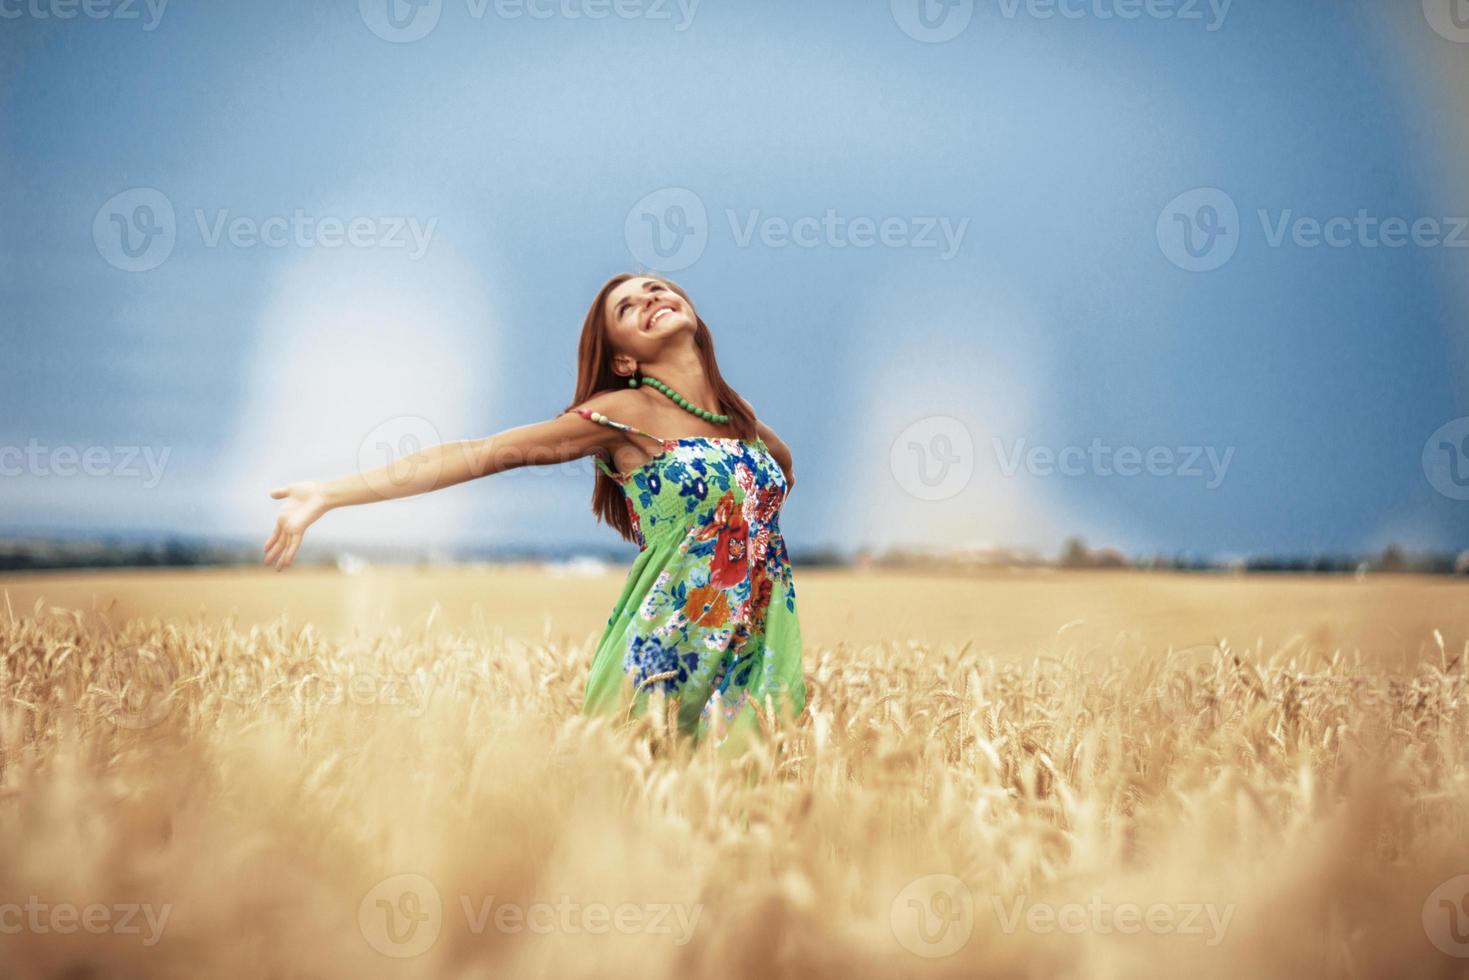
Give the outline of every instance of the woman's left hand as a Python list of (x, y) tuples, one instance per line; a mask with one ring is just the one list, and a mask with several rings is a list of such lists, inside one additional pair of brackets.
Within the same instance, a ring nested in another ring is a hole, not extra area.
[(264, 546), (264, 563), (280, 571), (291, 564), (302, 542), (306, 529), (329, 510), (330, 506), (320, 484), (314, 481), (306, 481), (292, 484), (272, 490), (270, 496), (274, 499), (283, 500), (273, 533)]

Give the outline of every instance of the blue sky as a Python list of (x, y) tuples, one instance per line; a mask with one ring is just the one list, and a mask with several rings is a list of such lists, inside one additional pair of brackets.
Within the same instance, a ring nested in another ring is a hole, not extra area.
[[(271, 485), (350, 471), (387, 447), (480, 435), (558, 414), (572, 392), (577, 331), (595, 288), (615, 271), (670, 262), (714, 331), (724, 373), (794, 449), (800, 481), (782, 520), (791, 547), (1002, 544), (1053, 550), (1071, 533), (1133, 552), (1290, 553), (1408, 547), (1469, 548), (1469, 505), (1445, 479), (1469, 393), (1469, 245), (1464, 86), (1469, 48), (1417, 8), (1335, 0), (1152, 6), (1173, 16), (1116, 17), (1126, 0), (1074, 0), (1056, 17), (1041, 0), (980, 0), (916, 19), (917, 3), (687, 3), (629, 0), (598, 20), (582, 0), (440, 0), (419, 10), (391, 0), (416, 41), (394, 33), (383, 1), (95, 7), (109, 16), (57, 18), (57, 0), (8, 0), (0, 24), (0, 441), (8, 529), (109, 527), (259, 535), (272, 523)], [(574, 467), (491, 478), (422, 498), (331, 514), (312, 533), (320, 543), (609, 544), (588, 511), (592, 470)], [(1419, 242), (1385, 248), (1381, 220), (1419, 221)], [(1311, 223), (1358, 217), (1337, 246), (1314, 244)], [(69, 473), (62, 445), (93, 451), (94, 473)]]

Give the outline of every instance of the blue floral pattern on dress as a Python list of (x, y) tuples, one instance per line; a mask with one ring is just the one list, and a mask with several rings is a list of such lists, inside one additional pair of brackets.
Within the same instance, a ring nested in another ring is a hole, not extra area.
[(726, 727), (750, 715), (750, 699), (783, 703), (798, 714), (805, 702), (801, 644), (791, 565), (777, 517), (787, 491), (785, 476), (763, 441), (695, 437), (662, 441), (662, 450), (629, 474), (615, 476), (622, 487), (640, 551), (596, 653), (588, 683), (588, 710), (614, 692), (625, 678), (636, 685), (665, 672), (673, 675), (655, 685), (679, 703), (679, 727), (699, 737), (708, 728), (717, 702)]

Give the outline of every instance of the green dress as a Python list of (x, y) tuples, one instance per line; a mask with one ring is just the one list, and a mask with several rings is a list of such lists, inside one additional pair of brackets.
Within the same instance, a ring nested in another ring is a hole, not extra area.
[(589, 410), (577, 410), (587, 419), (652, 439), (663, 451), (627, 474), (617, 474), (598, 456), (597, 465), (621, 485), (640, 549), (595, 652), (586, 689), (586, 714), (624, 709), (640, 714), (655, 686), (677, 705), (678, 728), (698, 741), (710, 732), (718, 711), (717, 743), (739, 743), (758, 725), (751, 699), (770, 711), (772, 721), (791, 721), (805, 706), (801, 637), (790, 562), (777, 517), (787, 491), (786, 477), (762, 440), (700, 437), (662, 439)]

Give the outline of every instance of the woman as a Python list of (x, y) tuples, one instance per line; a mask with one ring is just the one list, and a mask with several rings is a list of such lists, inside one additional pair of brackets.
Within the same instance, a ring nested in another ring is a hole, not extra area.
[[(527, 465), (553, 464), (591, 455), (599, 468), (591, 504), (595, 514), (641, 548), (594, 655), (584, 701), (587, 714), (628, 707), (639, 713), (656, 687), (677, 704), (678, 729), (698, 739), (712, 729), (718, 741), (754, 730), (757, 701), (762, 712), (788, 722), (805, 707), (801, 641), (790, 563), (778, 522), (778, 511), (794, 483), (790, 451), (719, 373), (710, 332), (683, 290), (666, 279), (622, 273), (601, 287), (584, 321), (580, 342), (578, 381), (574, 401), (560, 417), (479, 439), (433, 446), (382, 469), (325, 482), (299, 482), (270, 492), (283, 502), (263, 560), (280, 571), (294, 560), (306, 528), (332, 508), (422, 493)], [(394, 477), (405, 461), (413, 464), (408, 477)]]

